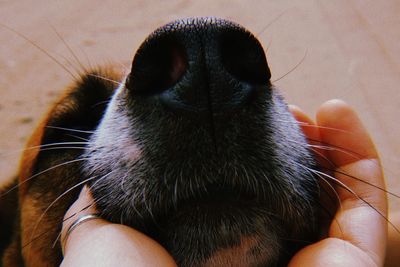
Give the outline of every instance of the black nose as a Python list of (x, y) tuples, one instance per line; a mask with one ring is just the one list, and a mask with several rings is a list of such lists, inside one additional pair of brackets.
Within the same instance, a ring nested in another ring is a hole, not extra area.
[(177, 21), (161, 27), (148, 37), (138, 50), (133, 61), (131, 71), (126, 82), (126, 86), (134, 95), (156, 99), (169, 108), (175, 110), (199, 112), (211, 111), (216, 113), (237, 108), (248, 102), (254, 90), (269, 84), (270, 72), (262, 46), (252, 34), (242, 27), (230, 21), (212, 18), (197, 18)]

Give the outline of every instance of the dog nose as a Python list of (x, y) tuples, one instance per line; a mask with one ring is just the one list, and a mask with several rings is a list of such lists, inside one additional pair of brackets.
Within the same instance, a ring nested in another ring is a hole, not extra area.
[(172, 22), (160, 28), (150, 35), (139, 48), (133, 60), (131, 71), (127, 78), (125, 85), (134, 97), (140, 97), (157, 101), (172, 110), (201, 113), (208, 112), (217, 113), (235, 109), (249, 102), (254, 91), (261, 88), (266, 90), (271, 75), (263, 49), (257, 39), (247, 30), (235, 23), (226, 20), (211, 18), (196, 18)]

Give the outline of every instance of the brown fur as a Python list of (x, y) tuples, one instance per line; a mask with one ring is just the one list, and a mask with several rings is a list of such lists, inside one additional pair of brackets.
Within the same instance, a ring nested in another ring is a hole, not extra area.
[[(3, 252), (3, 265), (12, 267), (23, 266), (56, 266), (61, 262), (60, 246), (58, 241), (56, 247), (52, 248), (52, 243), (56, 240), (61, 227), (63, 215), (71, 203), (75, 199), (80, 187), (67, 194), (43, 215), (48, 205), (67, 189), (78, 183), (83, 178), (73, 174), (73, 170), (79, 168), (78, 164), (71, 164), (55, 168), (37, 175), (44, 170), (38, 169), (42, 165), (48, 168), (59, 163), (74, 159), (80, 152), (70, 149), (49, 151), (45, 152), (41, 149), (41, 145), (58, 142), (57, 137), (61, 132), (46, 126), (68, 127), (69, 123), (74, 123), (74, 119), (79, 120), (86, 107), (78, 106), (82, 98), (96, 100), (88, 105), (90, 107), (102, 104), (95, 101), (104, 102), (113, 91), (116, 85), (113, 83), (91, 75), (91, 73), (114, 80), (120, 79), (121, 75), (107, 67), (105, 70), (90, 72), (65, 92), (61, 98), (50, 110), (38, 126), (27, 143), (26, 148), (22, 156), (18, 176), (12, 180), (8, 186), (3, 186), (0, 193), (6, 192), (18, 183), (18, 189), (10, 192), (0, 199), (0, 221), (11, 221), (8, 225), (0, 230), (1, 235), (13, 232), (11, 243), (2, 241), (2, 248), (7, 247)], [(96, 96), (100, 92), (94, 88), (90, 88), (87, 83), (99, 83), (103, 90), (104, 98)], [(67, 181), (59, 181), (57, 177), (64, 177), (67, 172), (72, 174)], [(82, 96), (80, 93), (85, 86), (89, 88)], [(34, 184), (40, 183), (40, 189)], [(13, 223), (12, 218), (17, 218)]]

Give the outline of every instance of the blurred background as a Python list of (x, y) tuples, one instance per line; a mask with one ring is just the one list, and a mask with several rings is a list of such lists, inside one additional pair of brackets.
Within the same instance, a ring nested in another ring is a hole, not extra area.
[[(72, 72), (80, 68), (77, 61), (65, 44), (70, 47), (83, 65), (92, 66), (111, 63), (122, 64), (128, 69), (135, 51), (148, 34), (158, 27), (172, 20), (194, 16), (217, 16), (238, 22), (253, 32), (265, 46), (274, 84), (280, 88), (289, 103), (297, 104), (313, 117), (320, 103), (333, 98), (342, 98), (356, 108), (371, 133), (380, 152), (385, 170), (389, 191), (400, 195), (400, 37), (400, 2), (396, 0), (375, 1), (369, 0), (338, 0), (334, 1), (300, 0), (241, 1), (237, 0), (217, 1), (213, 0), (193, 1), (172, 0), (166, 1), (83, 1), (79, 0), (57, 1), (24, 1), (0, 0), (0, 7), (0, 173), (0, 179), (4, 179), (16, 172), (20, 153), (27, 139), (43, 114), (72, 80), (70, 74), (39, 49), (51, 55)], [(391, 208), (400, 207), (400, 200), (390, 197)], [(11, 28), (30, 39), (32, 43), (6, 28)]]

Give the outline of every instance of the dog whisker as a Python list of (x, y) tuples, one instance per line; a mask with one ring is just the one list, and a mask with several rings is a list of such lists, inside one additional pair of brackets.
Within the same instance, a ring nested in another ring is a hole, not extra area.
[(1, 194), (0, 197), (1, 198), (13, 191), (15, 190), (22, 185), (39, 176), (47, 172), (63, 166), (74, 163), (83, 161), (87, 160), (84, 158), (80, 158), (76, 159), (61, 163), (62, 164), (58, 164), (47, 169), (37, 173), (31, 176), (23, 181), (12, 187), (8, 190)]
[(71, 134), (67, 134), (65, 135), (79, 140), (88, 142), (89, 140), (89, 139), (79, 136)]
[(275, 23), (286, 13), (287, 13), (289, 9), (286, 9), (274, 18), (266, 25), (259, 31), (255, 34), (256, 37), (260, 37), (269, 27)]
[(106, 101), (101, 101), (91, 106), (91, 108), (95, 108), (96, 107), (104, 104), (108, 105), (110, 101), (111, 100), (104, 100)]
[(73, 50), (71, 46), (66, 42), (65, 38), (63, 38), (63, 37), (51, 23), (49, 23), (50, 26), (55, 33), (62, 42), (67, 49), (75, 60), (76, 62), (80, 67), (82, 72), (86, 72), (87, 70), (86, 68), (79, 59), (79, 58)]
[[(94, 204), (95, 206), (95, 202), (93, 201), (92, 203), (87, 206), (83, 208), (77, 212), (62, 220), (63, 223), (69, 220), (75, 216), (76, 215), (88, 209), (89, 208), (91, 208)], [(61, 237), (61, 231), (57, 236), (52, 245), (52, 248), (55, 249), (55, 247), (58, 241), (59, 241)]]
[(125, 185), (125, 183), (129, 180), (127, 179), (128, 177), (128, 173), (133, 170), (134, 166), (135, 167), (134, 163), (131, 168), (128, 171), (126, 175), (122, 178), (121, 179), (120, 185), (121, 189), (125, 196), (129, 196), (128, 190), (126, 190)]
[(149, 186), (145, 187), (143, 187), (142, 196), (142, 200), (141, 200), (145, 207), (153, 222), (156, 223), (156, 217), (155, 217), (151, 208), (151, 207), (147, 204), (151, 202), (146, 200), (148, 200), (147, 197), (147, 191)]
[(352, 175), (346, 173), (340, 170), (340, 168), (335, 170), (330, 170), (333, 171), (335, 173), (337, 173), (348, 177), (358, 181), (365, 184), (370, 185), (370, 186), (380, 190), (394, 197), (399, 198), (400, 198), (400, 195), (398, 195), (385, 189), (385, 188), (380, 187), (362, 179)]
[(107, 78), (100, 75), (94, 74), (88, 74), (88, 76), (91, 76), (97, 78), (102, 79), (106, 81), (107, 81), (117, 84), (119, 86), (123, 84), (124, 83), (122, 83), (118, 81)]
[(296, 65), (283, 75), (276, 79), (271, 82), (274, 83), (275, 83), (280, 80), (284, 78), (298, 68), (304, 61), (307, 55), (308, 50), (305, 50), (303, 57), (301, 59)]
[(315, 128), (327, 130), (344, 133), (352, 135), (354, 135), (355, 134), (350, 131), (341, 129), (330, 127), (318, 125), (312, 124), (305, 122), (297, 121), (293, 121), (287, 120), (277, 119), (277, 121), (290, 124), (297, 124), (303, 127), (306, 127)]
[(55, 63), (68, 73), (74, 80), (78, 79), (78, 77), (75, 73), (74, 75), (71, 70), (70, 70), (56, 58), (52, 55), (47, 50), (43, 48), (35, 42), (33, 41), (29, 38), (18, 31), (4, 24), (0, 23), (0, 27), (1, 26), (5, 28), (14, 33), (29, 43), (40, 51), (49, 58)]
[(93, 189), (93, 187), (97, 185), (100, 182), (108, 177), (113, 174), (113, 171), (111, 171), (109, 172), (96, 180), (95, 182), (89, 185), (89, 191)]
[[(394, 197), (399, 198), (400, 198), (400, 195), (394, 193), (389, 191), (386, 189), (379, 186), (373, 184), (358, 177), (348, 174), (343, 171), (337, 166), (330, 161), (327, 157), (318, 151), (313, 148), (315, 148), (322, 149), (322, 148), (334, 151), (339, 151), (355, 157), (354, 155), (350, 154), (350, 152), (341, 149), (337, 149), (333, 147), (318, 146), (310, 145), (309, 145), (312, 149), (314, 153), (315, 153), (320, 157), (324, 159), (328, 164), (330, 164), (331, 168), (330, 168), (322, 166), (319, 167), (326, 170), (332, 172), (341, 174), (358, 181), (371, 186), (384, 192)], [(356, 157), (357, 160), (363, 159), (361, 156), (360, 157)], [(369, 159), (365, 160), (371, 161), (373, 161)]]
[(390, 221), (388, 219), (385, 215), (370, 203), (363, 198), (361, 197), (357, 194), (348, 186), (347, 185), (336, 178), (323, 172), (311, 169), (315, 174), (319, 174), (327, 178), (350, 193), (354, 196), (372, 209), (376, 212), (383, 218), (385, 219), (387, 223), (391, 225), (398, 233), (400, 233), (400, 229), (398, 229), (396, 225), (395, 225)]
[(95, 132), (93, 131), (80, 130), (76, 129), (62, 127), (56, 126), (47, 125), (49, 126), (45, 126), (45, 128), (54, 129), (62, 130), (66, 131), (70, 131), (74, 132), (83, 133), (93, 134)]
[[(307, 138), (307, 140), (312, 142), (321, 144), (320, 147), (322, 149), (328, 150), (332, 150), (341, 151), (347, 153), (347, 155), (351, 156), (357, 159), (362, 159), (366, 158), (366, 155), (363, 155), (347, 149), (343, 147), (318, 140), (309, 138)], [(312, 145), (316, 146), (318, 145), (314, 144)]]
[[(51, 207), (56, 203), (64, 196), (76, 188), (82, 185), (95, 178), (96, 177), (91, 177), (89, 178), (84, 180), (78, 183), (70, 188), (60, 195), (53, 201), (47, 207), (40, 216), (38, 220), (34, 226), (31, 234), (30, 241), (22, 246), (23, 249), (30, 245), (33, 241), (37, 240), (38, 236), (35, 236), (36, 231), (39, 224), (42, 220)], [(28, 258), (30, 257), (31, 249), (30, 249), (28, 253)], [(39, 237), (41, 236), (43, 235), (39, 235)]]
[(322, 145), (315, 145), (309, 144), (308, 146), (312, 148), (314, 148), (327, 151), (331, 151), (340, 152), (346, 155), (347, 156), (351, 157), (356, 160), (359, 160), (365, 158), (360, 155), (345, 149), (338, 148), (338, 147)]
[(71, 145), (85, 145), (88, 143), (86, 142), (57, 142), (59, 143), (43, 144), (45, 145), (32, 146), (21, 149), (11, 150), (4, 150), (1, 154), (6, 156), (8, 155), (19, 154), (19, 153), (31, 150), (38, 149), (46, 148), (61, 145), (66, 145), (64, 146)]
[(75, 146), (77, 147), (66, 146), (64, 147), (53, 147), (41, 149), (41, 151), (50, 151), (57, 150), (72, 149), (83, 150), (87, 148), (83, 146), (81, 147)]

